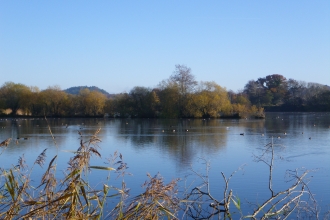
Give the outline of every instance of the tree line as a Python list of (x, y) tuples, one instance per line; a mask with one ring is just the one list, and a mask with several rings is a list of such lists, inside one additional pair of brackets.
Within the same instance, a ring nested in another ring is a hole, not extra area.
[(262, 106), (269, 110), (292, 111), (330, 111), (330, 87), (323, 84), (300, 81), (293, 79), (287, 79), (283, 76), (278, 74), (270, 75), (263, 78), (260, 78), (255, 81), (251, 80), (246, 84), (242, 93), (246, 94), (249, 98), (249, 100), (253, 105)]
[(251, 115), (263, 117), (263, 107), (283, 107), (301, 109), (305, 106), (310, 106), (310, 109), (316, 108), (330, 111), (330, 87), (315, 83), (307, 83), (285, 78), (281, 75), (271, 75), (247, 82), (243, 91), (238, 92), (228, 91), (213, 81), (197, 82), (189, 67), (182, 65), (176, 65), (173, 73), (168, 79), (161, 81), (156, 88), (151, 88), (136, 86), (127, 93), (122, 93), (109, 98), (97, 91), (91, 91), (87, 88), (80, 90), (78, 95), (67, 94), (58, 86), (51, 86), (41, 91), (36, 87), (30, 87), (20, 83), (6, 82), (0, 87), (0, 110), (10, 109), (12, 115), (22, 114), (36, 116), (101, 116), (105, 114), (117, 117), (138, 117), (153, 118), (158, 117), (169, 118), (192, 117), (244, 117)]

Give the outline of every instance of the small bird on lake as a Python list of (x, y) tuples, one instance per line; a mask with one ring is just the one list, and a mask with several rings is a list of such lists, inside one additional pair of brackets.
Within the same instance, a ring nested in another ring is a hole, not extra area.
[(244, 136), (244, 133), (240, 133), (240, 135)]

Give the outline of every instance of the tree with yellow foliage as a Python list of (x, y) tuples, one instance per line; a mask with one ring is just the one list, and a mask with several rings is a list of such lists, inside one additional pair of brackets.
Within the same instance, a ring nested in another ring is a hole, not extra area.
[(66, 113), (66, 108), (68, 105), (68, 94), (61, 90), (60, 86), (49, 86), (47, 89), (40, 92), (40, 99), (41, 101), (44, 105), (44, 114), (47, 115), (58, 116), (65, 115)]
[(32, 94), (31, 89), (27, 86), (19, 83), (7, 82), (0, 87), (0, 97), (2, 104), (3, 102), (3, 107), (8, 108), (12, 110), (11, 114), (15, 115), (17, 114), (17, 110), (20, 109), (24, 111), (27, 111), (29, 106), (29, 98)]
[(218, 117), (222, 114), (227, 114), (230, 112), (231, 106), (226, 90), (214, 82), (200, 82), (197, 91), (193, 94), (191, 96), (189, 103), (191, 114), (195, 117)]

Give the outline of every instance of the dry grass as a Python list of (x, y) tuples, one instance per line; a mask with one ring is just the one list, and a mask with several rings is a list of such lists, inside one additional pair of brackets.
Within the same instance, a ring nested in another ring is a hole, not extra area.
[(124, 209), (120, 206), (116, 206), (116, 218), (121, 219), (160, 219), (164, 218), (169, 219), (177, 219), (176, 215), (179, 209), (179, 204), (180, 202), (176, 195), (177, 195), (177, 180), (173, 180), (168, 184), (164, 184), (164, 180), (159, 174), (153, 177), (148, 173), (148, 180), (144, 184), (145, 192), (135, 197), (129, 202), (128, 206)]
[[(105, 183), (102, 189), (95, 189), (90, 186), (86, 177), (90, 169), (103, 169), (109, 172), (116, 169), (109, 167), (90, 167), (90, 160), (92, 156), (101, 157), (97, 145), (100, 140), (97, 135), (100, 130), (97, 130), (93, 136), (84, 142), (81, 133), (80, 146), (69, 161), (69, 165), (68, 172), (62, 180), (56, 179), (56, 170), (57, 154), (52, 158), (45, 172), (42, 176), (40, 181), (40, 185), (34, 187), (31, 183), (31, 174), (35, 165), (44, 166), (46, 155), (46, 149), (38, 156), (29, 172), (25, 170), (26, 166), (24, 157), (20, 157), (17, 166), (7, 170), (1, 170), (0, 207), (0, 219), (17, 219), (21, 218), (28, 219), (56, 219), (60, 218), (71, 219), (98, 219), (102, 218), (105, 199), (108, 196), (109, 188)], [(2, 143), (5, 147), (10, 140), (8, 139)]]
[[(145, 192), (127, 201), (128, 193), (124, 180), (120, 189), (109, 186), (105, 181), (100, 189), (93, 188), (89, 185), (88, 178), (91, 169), (98, 169), (109, 173), (107, 179), (110, 180), (110, 172), (117, 172), (117, 177), (126, 175), (127, 164), (124, 163), (122, 155), (115, 152), (112, 158), (108, 159), (109, 167), (101, 166), (90, 166), (90, 161), (92, 157), (101, 157), (98, 144), (101, 141), (98, 136), (99, 130), (85, 142), (83, 136), (79, 131), (80, 139), (80, 146), (69, 161), (68, 173), (61, 179), (56, 179), (57, 154), (52, 158), (49, 163), (40, 179), (40, 185), (34, 186), (31, 180), (31, 175), (35, 166), (43, 167), (45, 164), (47, 149), (43, 150), (36, 159), (32, 167), (27, 172), (27, 166), (25, 163), (24, 155), (19, 158), (17, 165), (12, 168), (7, 170), (1, 169), (0, 186), (0, 219), (103, 219), (107, 218), (116, 219), (156, 219), (163, 218), (174, 219), (179, 208), (179, 201), (176, 195), (177, 180), (174, 180), (168, 184), (164, 183), (163, 178), (159, 175), (152, 177), (148, 174), (149, 180), (144, 183)], [(107, 201), (114, 197), (120, 197), (119, 201), (113, 210), (112, 210), (105, 216), (104, 211)], [(1, 146), (8, 146), (11, 140), (10, 138), (1, 143)], [(110, 190), (115, 193), (109, 195)]]

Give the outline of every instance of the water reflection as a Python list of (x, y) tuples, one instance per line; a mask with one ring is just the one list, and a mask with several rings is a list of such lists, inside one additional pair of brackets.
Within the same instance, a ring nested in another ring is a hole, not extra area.
[(221, 120), (204, 120), (198, 119), (192, 120), (186, 119), (170, 120), (150, 119), (146, 120), (140, 119), (132, 119), (128, 120), (118, 120), (114, 122), (118, 127), (115, 131), (117, 132), (119, 140), (130, 142), (133, 149), (137, 151), (146, 150), (153, 150), (157, 149), (164, 154), (166, 154), (182, 169), (186, 169), (196, 157), (196, 155), (205, 154), (212, 154), (216, 153), (226, 146), (228, 129), (223, 125)]
[[(254, 200), (256, 193), (252, 193), (257, 184), (258, 194), (262, 185), (267, 187), (267, 183), (259, 181), (267, 170), (262, 166), (253, 165), (251, 156), (260, 148), (271, 141), (284, 147), (284, 151), (280, 154), (288, 160), (276, 164), (277, 178), (281, 181), (286, 170), (298, 168), (304, 166), (310, 169), (319, 168), (322, 175), (314, 175), (311, 187), (313, 192), (329, 205), (330, 188), (323, 185), (330, 181), (329, 147), (330, 139), (330, 113), (268, 113), (265, 120), (256, 120), (252, 119), (244, 120), (196, 119), (174, 119), (170, 120), (160, 119), (73, 119), (69, 118), (53, 119), (36, 119), (0, 120), (0, 142), (10, 137), (20, 142), (17, 146), (14, 140), (1, 156), (1, 167), (7, 167), (11, 164), (15, 163), (20, 155), (25, 154), (27, 160), (34, 161), (38, 155), (47, 147), (48, 161), (56, 154), (57, 149), (60, 153), (58, 170), (66, 170), (68, 158), (73, 154), (63, 153), (63, 150), (76, 150), (79, 146), (79, 139), (78, 130), (86, 139), (101, 127), (99, 135), (102, 141), (100, 153), (105, 157), (117, 150), (124, 155), (125, 161), (130, 166), (129, 171), (135, 175), (127, 185), (134, 188), (138, 184), (136, 191), (140, 190), (139, 185), (145, 181), (145, 173), (149, 172), (153, 175), (158, 171), (165, 177), (183, 177), (191, 164), (198, 168), (197, 158), (212, 159), (211, 166), (217, 172), (211, 181), (218, 183), (222, 181), (219, 171), (229, 174), (245, 163), (250, 163), (246, 172), (250, 174), (243, 177), (246, 184), (242, 185), (239, 180), (236, 185), (234, 179), (232, 185), (241, 198), (250, 201)], [(59, 150), (55, 147), (49, 130), (48, 124), (53, 134)], [(104, 165), (98, 160), (92, 162), (96, 165)], [(248, 198), (246, 192), (250, 193), (253, 198)], [(252, 186), (246, 191), (246, 186)], [(25, 136), (29, 140), (24, 140)], [(254, 168), (249, 170), (249, 166)]]

